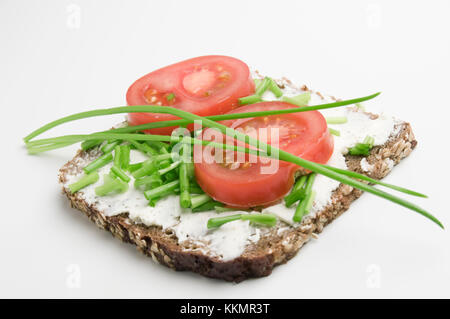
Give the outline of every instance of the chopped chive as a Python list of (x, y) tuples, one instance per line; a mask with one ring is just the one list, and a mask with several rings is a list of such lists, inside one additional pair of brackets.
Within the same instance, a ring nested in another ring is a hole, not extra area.
[(111, 177), (110, 175), (106, 174), (105, 174), (103, 178), (104, 178), (104, 184), (95, 188), (95, 192), (97, 196), (105, 196), (112, 193), (123, 193), (127, 191), (128, 189), (128, 183), (126, 183), (119, 179)]
[(216, 205), (214, 208), (216, 211), (216, 212), (220, 213), (224, 212), (237, 211), (237, 209), (232, 208), (228, 207), (225, 207)]
[(162, 169), (161, 169), (158, 171), (160, 175), (163, 175), (177, 168), (181, 163), (181, 161), (177, 161), (177, 162), (172, 163), (168, 166)]
[(290, 194), (285, 197), (285, 204), (287, 207), (291, 207), (294, 203), (301, 199), (305, 197), (305, 191), (303, 187), (305, 184), (307, 180), (307, 175), (304, 175), (297, 181), (292, 190)]
[(140, 143), (136, 141), (130, 141), (131, 145), (135, 146), (136, 148), (145, 154), (149, 155), (150, 156), (158, 155), (160, 153), (154, 149), (147, 144), (145, 143)]
[(255, 104), (253, 103), (261, 102), (262, 100), (260, 96), (255, 94), (253, 95), (252, 95), (244, 97), (237, 99), (239, 100), (239, 104), (242, 105)]
[(368, 156), (370, 153), (370, 151), (373, 147), (374, 142), (374, 138), (370, 136), (366, 136), (363, 142), (364, 143), (358, 143), (353, 147), (348, 150), (349, 154), (351, 155), (360, 156), (358, 155)]
[(270, 80), (269, 90), (278, 98), (282, 96), (283, 94), (283, 92), (276, 82), (275, 80), (271, 79)]
[(197, 207), (191, 209), (191, 212), (194, 213), (209, 211), (215, 210), (214, 209), (215, 207), (221, 203), (211, 200)]
[(129, 165), (130, 159), (130, 145), (126, 144), (127, 145), (121, 145), (121, 153), (120, 168), (125, 169), (127, 169)]
[(127, 182), (128, 183), (131, 179), (122, 169), (114, 165), (111, 168), (111, 172), (116, 176), (125, 182)]
[(72, 194), (92, 184), (97, 182), (99, 178), (99, 174), (96, 172), (92, 172), (92, 173), (85, 175), (80, 179), (78, 181), (71, 184), (68, 187)]
[(91, 149), (103, 143), (105, 141), (100, 139), (98, 140), (87, 140), (82, 142), (81, 145), (82, 150), (86, 151), (87, 150)]
[(147, 144), (151, 147), (158, 150), (160, 154), (168, 154), (169, 144), (163, 142), (157, 141), (146, 141)]
[(326, 120), (327, 124), (342, 124), (347, 123), (348, 120), (347, 117), (343, 116), (339, 117), (326, 117)]
[(332, 128), (328, 128), (328, 129), (331, 134), (336, 136), (340, 136), (340, 131)]
[(173, 93), (171, 93), (166, 96), (166, 100), (170, 102), (171, 101), (175, 98), (175, 94)]
[(164, 183), (170, 182), (175, 180), (179, 179), (179, 172), (178, 168), (176, 169), (171, 171), (163, 175)]
[(158, 173), (154, 173), (154, 174), (140, 178), (135, 180), (134, 185), (135, 188), (138, 189), (149, 190), (160, 186), (164, 183), (163, 182), (159, 174)]
[(157, 171), (157, 166), (156, 162), (151, 159), (150, 159), (148, 160), (147, 160), (142, 163), (142, 167), (138, 169), (132, 173), (133, 177), (136, 179), (149, 175), (150, 175), (156, 171)]
[(183, 161), (180, 165), (179, 173), (180, 187), (180, 206), (184, 208), (188, 208), (190, 206), (191, 202), (191, 198), (189, 190), (190, 186), (190, 182), (189, 181), (190, 179), (188, 175), (188, 170), (187, 163)]
[(113, 162), (115, 166), (120, 168), (121, 166), (121, 156), (122, 150), (119, 144), (114, 147), (114, 160)]
[(281, 100), (288, 103), (299, 106), (307, 106), (311, 98), (311, 94), (310, 92), (307, 92), (294, 96), (291, 97), (283, 96)]
[(232, 215), (220, 217), (210, 218), (207, 223), (207, 228), (209, 229), (213, 228), (217, 228), (221, 226), (226, 223), (238, 220), (242, 219), (241, 218), (241, 214), (234, 214), (236, 215)]
[(256, 95), (261, 97), (267, 90), (267, 88), (268, 90), (271, 83), (271, 79), (267, 77), (266, 76), (256, 88), (255, 92), (255, 96)]
[(113, 155), (110, 153), (108, 153), (101, 156), (93, 161), (85, 167), (83, 169), (86, 174), (90, 174), (91, 172), (95, 171), (100, 168), (106, 165), (112, 161), (113, 159)]
[(189, 190), (190, 194), (204, 194), (204, 192), (200, 187), (200, 186), (193, 184), (195, 183), (190, 183)]
[(150, 190), (144, 191), (144, 195), (148, 201), (154, 198), (164, 196), (169, 193), (175, 191), (179, 186), (179, 180), (176, 180), (160, 186)]
[(213, 201), (213, 199), (209, 196), (205, 194), (201, 194), (201, 195), (192, 196), (191, 199), (191, 203), (190, 207), (193, 209), (202, 205), (210, 201)]
[(251, 214), (242, 214), (241, 216), (241, 220), (248, 220), (254, 223), (261, 224), (267, 226), (272, 227), (276, 225), (277, 220), (276, 216), (272, 214), (253, 213)]
[(113, 141), (112, 141), (103, 145), (101, 148), (102, 152), (105, 154), (111, 152), (112, 152), (113, 149), (116, 149), (114, 148), (122, 142), (119, 140), (115, 140)]
[(132, 173), (141, 168), (142, 167), (144, 162), (138, 162), (140, 163), (130, 164), (128, 165), (127, 170), (131, 173)]
[(294, 214), (293, 219), (296, 222), (300, 222), (307, 211), (307, 207), (309, 199), (312, 195), (312, 189), (316, 174), (315, 173), (311, 173), (308, 177), (308, 179), (305, 186), (305, 197), (298, 205)]

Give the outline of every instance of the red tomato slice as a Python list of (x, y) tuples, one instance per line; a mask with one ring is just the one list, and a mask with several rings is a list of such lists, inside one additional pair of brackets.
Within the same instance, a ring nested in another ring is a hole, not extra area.
[[(291, 188), (294, 182), (294, 174), (300, 167), (291, 163), (280, 161), (259, 158), (251, 164), (249, 155), (239, 164), (217, 162), (216, 153), (209, 157), (205, 147), (196, 147), (194, 151), (195, 171), (197, 182), (206, 193), (216, 200), (231, 206), (244, 208), (249, 207), (264, 206), (275, 202), (283, 197)], [(325, 118), (317, 110), (308, 112), (296, 113), (246, 119), (230, 120), (222, 122), (224, 124), (235, 129), (243, 130), (243, 132), (261, 139), (265, 135), (270, 137), (274, 129), (278, 129), (279, 135), (278, 148), (298, 156), (304, 159), (324, 164), (328, 161), (332, 154), (334, 146), (334, 141), (328, 130)], [(238, 113), (284, 109), (297, 106), (282, 102), (262, 102), (241, 107), (229, 113)], [(207, 137), (213, 133), (211, 128), (203, 131), (204, 139), (217, 141), (217, 138)], [(278, 164), (277, 169), (269, 174), (262, 174), (262, 168), (268, 171), (272, 164)], [(266, 139), (268, 143), (275, 146), (277, 141)], [(231, 158), (236, 157), (237, 153), (231, 152)]]
[[(224, 56), (204, 56), (183, 61), (152, 72), (139, 79), (130, 86), (127, 93), (127, 105), (162, 105), (175, 107), (201, 116), (205, 116), (225, 113), (238, 106), (238, 98), (253, 94), (255, 89), (248, 66), (243, 62), (235, 58)], [(177, 117), (167, 114), (139, 113), (129, 113), (129, 122), (132, 126), (159, 121), (173, 120)], [(174, 127), (150, 129), (148, 133), (170, 135)]]

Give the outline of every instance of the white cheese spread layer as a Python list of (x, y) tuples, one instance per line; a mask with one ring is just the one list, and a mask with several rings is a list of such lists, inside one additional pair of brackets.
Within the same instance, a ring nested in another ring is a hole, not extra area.
[[(164, 229), (171, 229), (176, 235), (180, 244), (189, 241), (193, 242), (198, 249), (218, 257), (224, 261), (231, 260), (241, 255), (244, 251), (246, 246), (259, 240), (261, 230), (253, 226), (247, 221), (240, 220), (228, 223), (217, 229), (207, 230), (207, 222), (209, 218), (219, 216), (215, 211), (195, 213), (182, 209), (179, 204), (179, 197), (174, 195), (162, 199), (156, 203), (155, 207), (150, 207), (142, 191), (136, 190), (133, 186), (134, 181), (132, 177), (129, 189), (126, 193), (99, 197), (95, 193), (95, 188), (103, 183), (103, 175), (108, 174), (112, 164), (108, 164), (99, 170), (101, 180), (77, 192), (88, 204), (93, 205), (108, 216), (112, 216), (127, 212), (132, 221), (150, 226), (160, 226)], [(348, 149), (363, 141), (367, 135), (372, 136), (375, 141), (374, 145), (383, 145), (395, 132), (396, 119), (382, 114), (376, 119), (372, 119), (361, 111), (344, 108), (323, 111), (324, 116), (347, 116), (348, 122), (343, 124), (329, 126), (340, 131), (340, 137), (334, 136), (334, 151), (327, 164), (339, 168), (346, 169), (345, 156)], [(310, 215), (316, 214), (330, 204), (333, 191), (337, 189), (340, 183), (324, 176), (318, 174), (313, 185), (316, 195)], [(295, 224), (292, 220), (295, 210), (295, 205), (291, 208), (287, 208), (283, 202), (266, 208), (262, 212), (275, 214), (279, 219), (292, 227), (299, 227), (300, 223)], [(321, 94), (313, 93), (310, 104), (320, 104), (330, 102), (334, 99)], [(148, 159), (145, 155), (138, 151), (132, 150), (130, 154), (130, 162), (135, 163)], [(284, 91), (286, 95), (295, 95), (305, 92), (287, 85)], [(67, 176), (66, 187), (81, 177), (82, 173)], [(269, 100), (277, 99), (270, 92), (265, 94), (264, 99)], [(365, 170), (370, 168), (367, 161), (362, 160), (361, 167)], [(222, 216), (247, 212), (227, 212), (219, 214)]]

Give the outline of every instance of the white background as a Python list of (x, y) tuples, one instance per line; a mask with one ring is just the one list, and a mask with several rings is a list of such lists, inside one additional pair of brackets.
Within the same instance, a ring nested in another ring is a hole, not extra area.
[[(126, 88), (137, 78), (159, 67), (191, 57), (209, 54), (223, 54), (237, 57), (270, 76), (286, 76), (294, 81), (346, 99), (383, 90), (382, 96), (365, 105), (373, 112), (384, 111), (411, 122), (419, 142), (418, 148), (385, 180), (426, 192), (431, 198), (417, 201), (450, 227), (448, 197), (450, 36), (450, 1), (196, 1), (31, 1), (1, 0), (0, 8), (0, 90), (2, 149), (0, 157), (1, 165), (0, 297), (117, 297), (180, 298), (272, 297), (276, 298), (343, 297), (450, 297), (450, 234), (417, 214), (367, 194), (322, 233), (319, 239), (309, 243), (287, 264), (276, 268), (271, 276), (235, 284), (209, 279), (187, 272), (175, 272), (156, 264), (129, 245), (112, 238), (109, 233), (99, 230), (84, 216), (70, 208), (57, 183), (57, 170), (75, 154), (76, 146), (37, 156), (28, 156), (21, 142), (22, 137), (44, 123), (68, 114), (98, 107), (124, 105)], [(47, 136), (106, 129), (123, 118), (117, 116), (81, 121), (52, 130)]]

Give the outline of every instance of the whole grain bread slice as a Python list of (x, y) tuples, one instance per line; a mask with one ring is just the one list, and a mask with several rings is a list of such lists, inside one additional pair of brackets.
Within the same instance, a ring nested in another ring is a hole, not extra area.
[[(306, 216), (299, 227), (288, 227), (281, 222), (267, 232), (255, 243), (249, 244), (241, 256), (229, 261), (222, 261), (219, 257), (210, 255), (198, 250), (194, 250), (192, 244), (179, 243), (175, 234), (169, 229), (164, 230), (160, 227), (137, 224), (129, 218), (127, 212), (114, 216), (106, 216), (93, 205), (89, 205), (78, 193), (71, 194), (67, 187), (63, 187), (63, 192), (69, 200), (72, 207), (82, 212), (100, 228), (108, 231), (121, 240), (136, 245), (137, 249), (157, 262), (178, 271), (191, 271), (208, 277), (222, 279), (228, 281), (239, 282), (248, 278), (266, 276), (270, 274), (275, 266), (285, 263), (295, 255), (303, 245), (313, 237), (322, 232), (325, 227), (349, 208), (350, 204), (360, 196), (363, 192), (346, 185), (341, 184), (333, 193), (331, 203), (324, 209), (313, 216)], [(365, 172), (361, 166), (362, 157), (346, 155), (346, 162), (349, 169), (357, 172), (366, 174), (373, 178), (380, 179), (386, 176), (394, 166), (411, 153), (417, 143), (409, 123), (403, 122), (397, 124), (395, 132), (384, 145), (374, 147), (366, 159), (371, 168), (371, 172)], [(81, 164), (85, 158), (92, 158), (98, 156), (98, 149), (87, 152), (79, 151), (77, 155), (60, 169), (59, 178), (60, 183), (65, 184), (68, 175), (82, 170)]]

